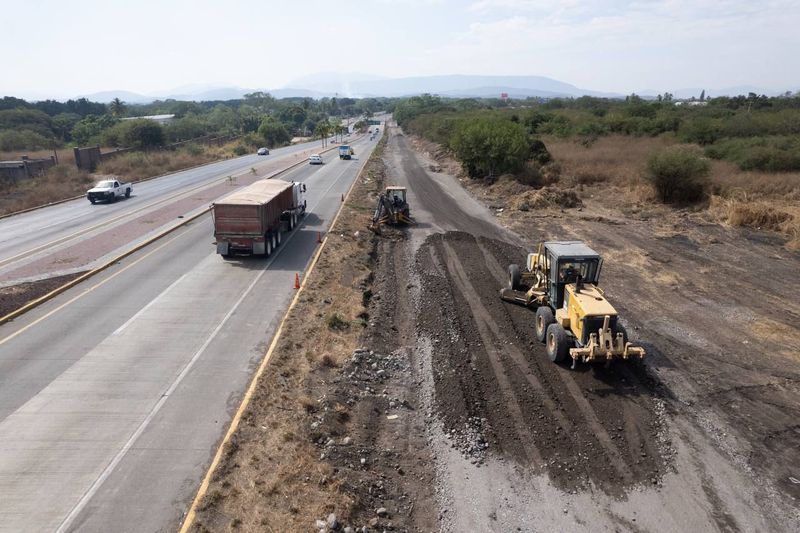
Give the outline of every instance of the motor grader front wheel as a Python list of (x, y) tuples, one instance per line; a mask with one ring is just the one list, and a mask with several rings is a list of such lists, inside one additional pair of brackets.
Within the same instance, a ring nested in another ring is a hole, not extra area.
[(509, 279), (508, 284), (508, 288), (512, 290), (518, 290), (520, 285), (521, 277), (520, 267), (516, 264), (511, 264), (508, 268)]
[(553, 323), (547, 328), (546, 339), (546, 352), (551, 361), (555, 363), (562, 363), (567, 359), (569, 352), (569, 342), (564, 328), (559, 323)]

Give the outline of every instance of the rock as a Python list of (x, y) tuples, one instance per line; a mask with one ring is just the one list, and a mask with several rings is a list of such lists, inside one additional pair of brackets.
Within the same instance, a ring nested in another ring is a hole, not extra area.
[(345, 527), (343, 530), (344, 533), (354, 533), (354, 529), (353, 528), (348, 526), (349, 527)]
[(315, 527), (318, 529), (325, 529), (327, 526), (326, 522), (318, 519), (318, 520), (315, 521)]
[(333, 513), (332, 513), (328, 515), (327, 521), (327, 525), (330, 529), (335, 531), (339, 529), (340, 525), (335, 514)]
[(382, 507), (376, 510), (376, 514), (380, 517), (384, 517), (388, 516), (388, 511), (386, 508)]
[(372, 518), (371, 520), (370, 518), (369, 524), (371, 527), (375, 527), (379, 523), (379, 519), (377, 518)]
[(346, 445), (344, 446), (351, 444), (352, 440), (350, 436), (346, 437), (342, 440), (342, 445)]

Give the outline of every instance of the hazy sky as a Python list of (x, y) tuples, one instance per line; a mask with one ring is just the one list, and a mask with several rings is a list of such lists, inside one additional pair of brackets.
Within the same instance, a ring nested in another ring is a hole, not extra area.
[(23, 0), (0, 0), (0, 66), (0, 94), (70, 96), (114, 89), (157, 94), (192, 83), (255, 88), (279, 88), (301, 76), (319, 72), (354, 71), (390, 77), (439, 74), (516, 74), (549, 76), (587, 89), (625, 93), (642, 89), (669, 90), (687, 87), (719, 88), (738, 85), (753, 85), (773, 89), (800, 89), (800, 0), (670, 0), (666, 1), (584, 0), (295, 0), (286, 2), (245, 0)]

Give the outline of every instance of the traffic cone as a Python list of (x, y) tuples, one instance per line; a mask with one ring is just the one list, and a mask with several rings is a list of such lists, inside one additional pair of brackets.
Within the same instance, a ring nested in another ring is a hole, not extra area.
[(300, 287), (300, 280), (299, 273), (296, 273), (295, 276), (294, 289), (299, 289)]
[(318, 244), (321, 244), (322, 242), (321, 232), (318, 232), (317, 241)]

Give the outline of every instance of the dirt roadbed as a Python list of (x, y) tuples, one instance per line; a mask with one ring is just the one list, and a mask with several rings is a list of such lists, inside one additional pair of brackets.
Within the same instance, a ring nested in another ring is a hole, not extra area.
[[(548, 206), (520, 211), (503, 186), (495, 189), (459, 182), (451, 160), (433, 159), (395, 128), (385, 128), (388, 139), (357, 182), (307, 288), (289, 318), (277, 350), (203, 500), (194, 530), (293, 531), (794, 531), (800, 529), (800, 447), (800, 369), (798, 365), (800, 304), (785, 283), (800, 270), (800, 255), (783, 249), (769, 234), (723, 228), (694, 213), (665, 211), (656, 216), (625, 216), (604, 207), (604, 190), (583, 190), (575, 207)], [(533, 312), (498, 299), (508, 263), (524, 263), (524, 254), (542, 239), (583, 239), (606, 257), (601, 283), (633, 338), (648, 349), (646, 364), (569, 368), (551, 363), (533, 333)], [(406, 185), (415, 226), (387, 230), (378, 238), (365, 230), (377, 193), (385, 185)]]

